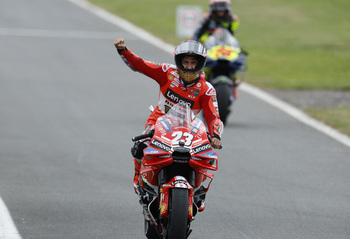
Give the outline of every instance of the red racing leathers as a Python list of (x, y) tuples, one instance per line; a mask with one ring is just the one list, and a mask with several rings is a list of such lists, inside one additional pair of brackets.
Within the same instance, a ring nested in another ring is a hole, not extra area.
[(176, 66), (168, 63), (159, 64), (146, 61), (136, 55), (127, 48), (126, 49), (118, 52), (124, 61), (132, 70), (137, 71), (155, 80), (159, 84), (160, 88), (158, 104), (154, 111), (152, 112), (147, 121), (146, 126), (155, 124), (157, 118), (165, 114), (174, 103), (182, 102), (189, 105), (196, 115), (203, 109), (206, 122), (207, 122), (209, 132), (211, 136), (220, 139), (223, 129), (223, 125), (220, 119), (216, 94), (215, 90), (212, 85), (205, 80), (204, 73), (190, 85), (186, 85), (180, 77), (177, 70)]

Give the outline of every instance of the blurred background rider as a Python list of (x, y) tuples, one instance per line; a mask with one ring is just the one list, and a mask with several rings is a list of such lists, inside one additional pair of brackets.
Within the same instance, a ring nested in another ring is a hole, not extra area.
[(210, 0), (209, 5), (209, 12), (205, 13), (200, 25), (196, 30), (192, 38), (192, 39), (201, 42), (203, 45), (207, 39), (218, 27), (222, 27), (228, 29), (233, 36), (239, 25), (239, 20), (237, 15), (231, 12), (231, 0)]

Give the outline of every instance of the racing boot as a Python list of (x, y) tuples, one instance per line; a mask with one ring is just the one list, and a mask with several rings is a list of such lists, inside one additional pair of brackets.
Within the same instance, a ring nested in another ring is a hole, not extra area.
[(203, 200), (200, 207), (198, 209), (200, 212), (204, 210), (205, 208), (205, 200)]
[(200, 212), (204, 210), (205, 208), (205, 198), (206, 194), (205, 194), (201, 196), (201, 199), (198, 203), (198, 211), (200, 211)]
[(194, 200), (197, 207), (198, 207), (198, 211), (202, 212), (205, 208), (205, 202), (206, 194), (204, 190), (201, 185), (201, 187), (195, 194), (199, 195), (197, 196), (195, 196), (195, 200)]
[(139, 185), (139, 178), (140, 174), (139, 171), (141, 167), (141, 165), (135, 157), (133, 160), (134, 161), (135, 169), (135, 173), (133, 182), (133, 186), (135, 191), (135, 193), (139, 195), (138, 187)]
[(139, 202), (142, 207), (143, 205), (144, 211), (144, 213), (147, 219), (147, 220), (151, 220), (149, 216), (148, 207), (148, 205), (150, 201), (150, 197), (148, 193), (142, 188), (142, 182), (140, 179), (140, 172), (141, 165), (138, 161), (140, 160), (136, 158), (134, 158), (135, 169), (135, 173), (134, 180), (133, 184), (135, 192), (139, 197)]

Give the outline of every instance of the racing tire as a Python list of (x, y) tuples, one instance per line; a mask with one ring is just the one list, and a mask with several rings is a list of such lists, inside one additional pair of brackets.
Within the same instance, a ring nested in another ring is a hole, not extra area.
[(225, 124), (228, 116), (230, 112), (229, 106), (231, 105), (231, 100), (230, 98), (232, 94), (232, 91), (229, 85), (227, 84), (219, 84), (214, 86), (216, 91), (218, 104), (219, 108), (219, 112), (221, 121)]
[(189, 194), (189, 190), (185, 189), (178, 188), (174, 188), (171, 190), (171, 194), (169, 198), (169, 212), (167, 228), (166, 239), (186, 239), (188, 231), (188, 222), (189, 224), (188, 215)]

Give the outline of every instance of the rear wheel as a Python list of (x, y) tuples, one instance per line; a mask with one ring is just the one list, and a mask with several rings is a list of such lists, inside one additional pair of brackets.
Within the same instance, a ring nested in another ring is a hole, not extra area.
[(166, 239), (184, 239), (187, 237), (188, 227), (188, 216), (189, 190), (185, 189), (178, 188), (174, 188), (171, 190), (171, 194), (169, 198), (169, 214), (167, 228), (167, 235)]

